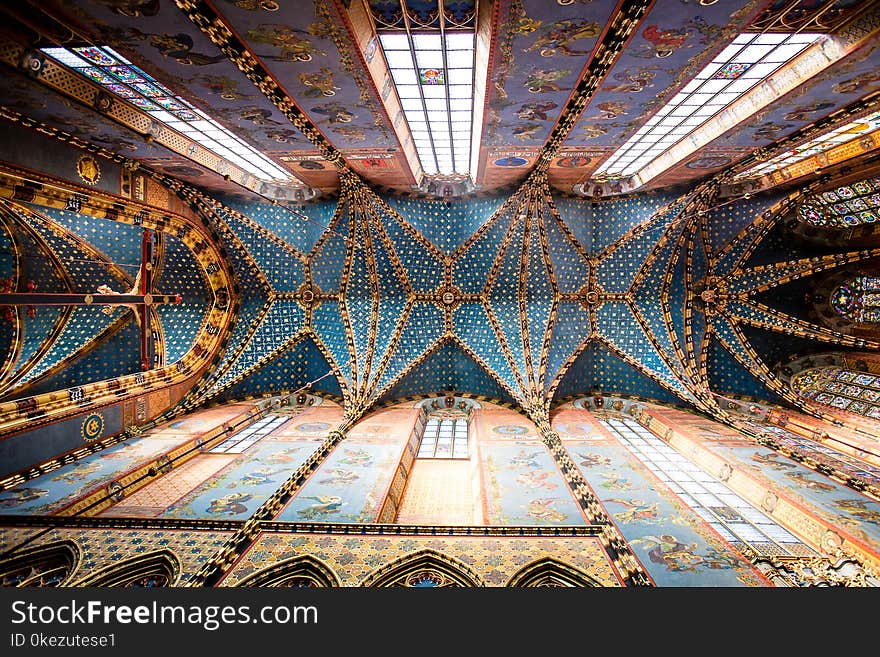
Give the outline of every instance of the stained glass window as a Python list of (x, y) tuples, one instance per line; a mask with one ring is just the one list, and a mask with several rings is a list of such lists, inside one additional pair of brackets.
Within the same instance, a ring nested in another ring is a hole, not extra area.
[(798, 216), (801, 221), (818, 226), (839, 227), (850, 227), (880, 221), (880, 178), (871, 178), (849, 185), (812, 195), (798, 206)]
[(858, 277), (837, 287), (832, 293), (830, 299), (830, 304), (838, 314), (854, 322), (863, 323), (880, 323), (880, 278), (870, 277)]
[(791, 379), (791, 389), (800, 396), (818, 403), (880, 421), (880, 376), (869, 373), (850, 370), (832, 366), (805, 370)]
[(114, 95), (150, 114), (154, 119), (185, 135), (209, 151), (233, 163), (262, 181), (290, 181), (293, 177), (273, 161), (188, 102), (168, 89), (148, 74), (109, 47), (94, 46), (81, 48), (42, 48), (43, 52), (65, 66), (75, 70), (101, 85)]

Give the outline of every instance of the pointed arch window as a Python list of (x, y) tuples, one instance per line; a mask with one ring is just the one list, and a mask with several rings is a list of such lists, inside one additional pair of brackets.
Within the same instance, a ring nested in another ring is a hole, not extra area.
[(859, 323), (880, 323), (880, 277), (861, 276), (846, 282), (836, 288), (832, 293), (830, 299), (830, 304), (837, 314), (851, 321)]
[(420, 459), (451, 459), (466, 460), (470, 458), (470, 435), (472, 407), (476, 405), (450, 397), (433, 400), (423, 405), (427, 413), (422, 430), (418, 451), (416, 457)]
[(840, 228), (846, 228), (880, 221), (880, 178), (875, 177), (812, 195), (802, 202), (797, 208), (798, 218), (803, 222), (818, 226)]
[(876, 420), (880, 420), (880, 376), (870, 373), (850, 370), (834, 366), (804, 370), (791, 379), (791, 388), (797, 395), (825, 405)]

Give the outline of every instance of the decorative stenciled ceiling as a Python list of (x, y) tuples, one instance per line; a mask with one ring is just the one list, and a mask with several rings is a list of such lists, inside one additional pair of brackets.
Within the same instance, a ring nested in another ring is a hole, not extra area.
[[(588, 196), (597, 194), (596, 170), (739, 35), (752, 32), (824, 34), (836, 48), (829, 63), (813, 77), (796, 83), (768, 104), (725, 114), (723, 135), (695, 145), (692, 152), (649, 180), (642, 191), (687, 184), (734, 165), (757, 148), (766, 148), (871, 94), (877, 87), (877, 9), (871, 1), (843, 0), (792, 4), (767, 0), (704, 3), (690, 0), (647, 0), (632, 26), (620, 19), (631, 3), (536, 0), (467, 0), (441, 3), (434, 0), (315, 0), (293, 3), (223, 1), (182, 7), (178, 3), (92, 0), (73, 4), (56, 1), (5, 9), (12, 18), (26, 18), (40, 46), (108, 45), (289, 171), (306, 191), (298, 200), (339, 189), (339, 163), (371, 182), (403, 193), (419, 189), (442, 196), (445, 188), (425, 181), (409, 126), (378, 36), (400, 34), (405, 25), (424, 34), (461, 25), (476, 31), (473, 116), (481, 126), (472, 142), (479, 147), (472, 183), (456, 190), (490, 191), (522, 181), (539, 162), (549, 167), (549, 183), (560, 191)], [(48, 93), (42, 94), (17, 81), (8, 86), (2, 102), (13, 107), (34, 106), (38, 118), (86, 132), (94, 123), (110, 148), (210, 189), (235, 188), (235, 184), (161, 145), (142, 145), (143, 135), (112, 127)], [(604, 43), (619, 45), (599, 78), (594, 81), (597, 54)], [(254, 64), (270, 78), (273, 84), (255, 84)], [(605, 183), (601, 194), (625, 192), (628, 186)], [(564, 123), (561, 143), (539, 158)], [(583, 98), (583, 82), (595, 83), (595, 91)], [(61, 44), (65, 24), (76, 37)], [(295, 126), (290, 117), (300, 111), (306, 122)], [(797, 68), (785, 65), (786, 76)]]

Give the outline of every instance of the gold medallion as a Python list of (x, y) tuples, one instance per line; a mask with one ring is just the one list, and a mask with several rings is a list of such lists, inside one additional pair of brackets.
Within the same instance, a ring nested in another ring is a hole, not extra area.
[(101, 171), (98, 163), (96, 159), (89, 155), (83, 155), (78, 161), (76, 166), (77, 172), (82, 180), (89, 185), (97, 184), (101, 176)]

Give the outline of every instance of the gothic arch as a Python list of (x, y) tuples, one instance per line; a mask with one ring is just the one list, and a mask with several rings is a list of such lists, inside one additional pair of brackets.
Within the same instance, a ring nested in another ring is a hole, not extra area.
[(430, 549), (425, 549), (399, 558), (375, 570), (365, 577), (360, 586), (377, 588), (392, 587), (481, 587), (485, 586), (481, 576), (463, 562)]
[(287, 559), (249, 575), (235, 586), (240, 587), (277, 587), (281, 588), (310, 587), (320, 587), (325, 588), (341, 586), (339, 579), (333, 570), (322, 561), (309, 555), (303, 555)]
[(528, 564), (515, 573), (507, 583), (507, 587), (566, 587), (581, 588), (602, 586), (596, 580), (580, 570), (555, 559), (547, 557)]
[(9, 587), (57, 587), (66, 586), (79, 564), (81, 557), (80, 549), (73, 541), (64, 540), (34, 547), (24, 550), (0, 561), (0, 586)]
[(177, 579), (181, 569), (180, 562), (174, 553), (169, 550), (162, 550), (131, 558), (101, 569), (77, 582), (75, 586), (84, 587), (129, 588), (150, 588), (169, 587), (173, 585)]

